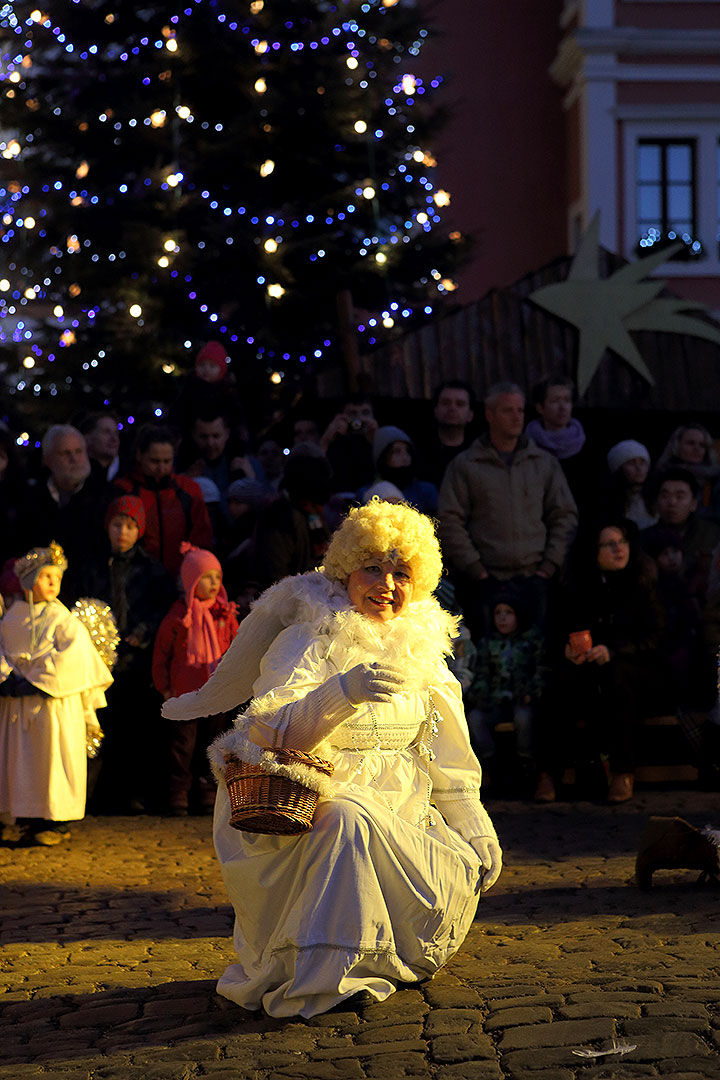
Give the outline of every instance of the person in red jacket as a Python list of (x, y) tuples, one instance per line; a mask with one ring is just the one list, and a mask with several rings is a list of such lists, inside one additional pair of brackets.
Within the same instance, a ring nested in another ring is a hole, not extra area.
[[(154, 684), (165, 700), (202, 687), (212, 673), (235, 636), (238, 628), (235, 605), (229, 601), (222, 583), (222, 571), (219, 561), (211, 552), (183, 543), (180, 548), (183, 555), (180, 574), (185, 596), (174, 603), (161, 623), (154, 644), (152, 670)], [(186, 816), (193, 794), (200, 813), (211, 813), (214, 805), (215, 784), (207, 757), (207, 747), (227, 726), (225, 713), (181, 723), (172, 723), (170, 729), (169, 768), (169, 813), (174, 816)]]
[(143, 546), (148, 554), (162, 563), (171, 574), (177, 575), (182, 559), (181, 544), (186, 541), (198, 547), (210, 547), (213, 543), (212, 527), (200, 488), (191, 478), (175, 474), (173, 470), (176, 440), (170, 428), (149, 424), (140, 430), (136, 446), (136, 469), (130, 474), (116, 479), (115, 486), (123, 492), (139, 496), (145, 508), (146, 529), (143, 539)]

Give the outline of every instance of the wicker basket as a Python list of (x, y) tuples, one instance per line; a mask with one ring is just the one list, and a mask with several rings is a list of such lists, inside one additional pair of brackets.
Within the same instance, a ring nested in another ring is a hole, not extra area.
[[(303, 833), (312, 829), (312, 820), (319, 797), (317, 792), (285, 776), (266, 772), (261, 765), (249, 764), (230, 754), (226, 759), (225, 778), (231, 805), (230, 825), (239, 830), (272, 835), (290, 835)], [(335, 769), (331, 762), (297, 750), (279, 749), (272, 752), (278, 763), (290, 765), (297, 764), (313, 768), (330, 777)]]

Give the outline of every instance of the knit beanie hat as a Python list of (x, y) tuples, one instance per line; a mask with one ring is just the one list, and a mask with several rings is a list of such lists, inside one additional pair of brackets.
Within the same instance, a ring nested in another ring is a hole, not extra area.
[(105, 517), (105, 528), (107, 529), (112, 519), (119, 516), (128, 516), (138, 525), (138, 539), (144, 535), (146, 528), (146, 516), (143, 502), (139, 496), (128, 494), (124, 494), (113, 500), (108, 507)]
[(373, 458), (376, 466), (385, 450), (394, 442), (399, 441), (406, 443), (412, 448), (413, 444), (409, 436), (403, 431), (397, 427), (390, 425), (378, 428), (375, 433), (373, 440)]
[(210, 478), (203, 476), (192, 477), (200, 489), (204, 500), (205, 504), (218, 503), (221, 501), (220, 491), (216, 483)]
[(180, 546), (180, 551), (184, 556), (180, 569), (180, 576), (187, 604), (190, 606), (194, 595), (195, 586), (202, 575), (214, 570), (222, 572), (221, 564), (213, 553), (207, 550), (198, 548), (184, 541)]
[(405, 497), (400, 489), (394, 484), (389, 481), (381, 480), (371, 485), (365, 492), (363, 498), (363, 503), (369, 503), (374, 496), (384, 501), (393, 502), (406, 502)]
[(245, 504), (253, 508), (263, 506), (270, 500), (274, 493), (257, 480), (246, 478), (240, 478), (233, 481), (229, 486), (226, 493), (226, 498)]
[(219, 378), (224, 378), (227, 373), (227, 353), (224, 347), (220, 342), (214, 341), (210, 341), (198, 352), (195, 362), (196, 369), (199, 364), (203, 362), (208, 362), (214, 364), (218, 370)]
[(626, 462), (636, 458), (641, 458), (650, 463), (650, 456), (646, 447), (642, 444), (634, 440), (624, 440), (614, 445), (607, 454), (607, 462), (611, 473), (616, 473)]
[(32, 549), (22, 557), (14, 562), (14, 571), (24, 592), (32, 590), (36, 577), (40, 570), (47, 566), (55, 566), (64, 573), (68, 565), (62, 547), (52, 540), (47, 548), (37, 547)]

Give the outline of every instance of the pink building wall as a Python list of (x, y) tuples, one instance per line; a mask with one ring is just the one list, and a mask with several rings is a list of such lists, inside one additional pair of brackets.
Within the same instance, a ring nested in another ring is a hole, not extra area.
[(452, 118), (435, 145), (439, 167), (438, 181), (453, 197), (446, 220), (452, 227), (477, 238), (471, 265), (457, 275), (459, 303), (469, 303), (483, 296), (491, 287), (506, 285), (566, 251), (564, 120), (561, 92), (548, 73), (560, 36), (559, 21), (563, 0), (443, 0), (432, 5), (432, 21), (437, 33), (422, 52), (422, 76), (440, 73), (448, 77), (442, 100), (451, 110)]

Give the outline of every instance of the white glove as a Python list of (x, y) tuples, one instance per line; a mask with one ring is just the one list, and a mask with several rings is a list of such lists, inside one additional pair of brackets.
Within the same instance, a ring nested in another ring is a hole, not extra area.
[(365, 702), (389, 702), (394, 694), (400, 693), (406, 684), (406, 678), (399, 669), (391, 665), (377, 662), (375, 663), (360, 663), (340, 676), (339, 680), (344, 694), (350, 704), (355, 706)]
[(502, 853), (499, 843), (495, 838), (488, 836), (475, 837), (470, 840), (471, 845), (480, 859), (482, 865), (481, 878), (481, 889), (483, 893), (489, 890), (498, 878), (502, 869)]

